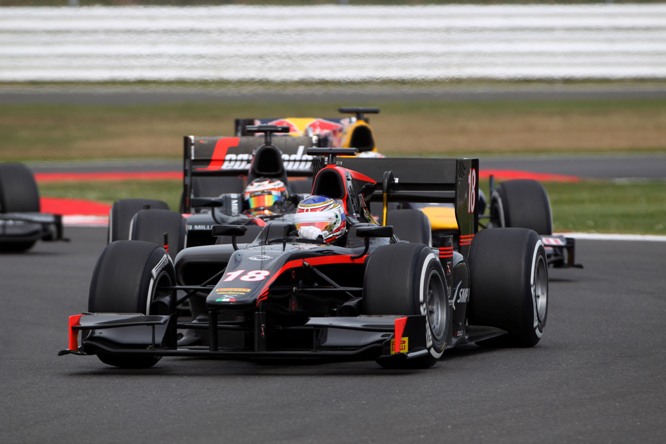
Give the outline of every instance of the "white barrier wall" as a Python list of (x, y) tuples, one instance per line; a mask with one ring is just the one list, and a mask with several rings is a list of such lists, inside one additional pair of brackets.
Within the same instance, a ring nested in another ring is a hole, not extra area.
[(666, 4), (620, 5), (600, 4), (563, 6), (475, 6), (471, 5), (379, 7), (333, 5), (300, 7), (124, 7), (0, 8), (0, 81), (251, 80), (287, 81), (486, 78), (507, 79), (613, 78), (666, 78)]

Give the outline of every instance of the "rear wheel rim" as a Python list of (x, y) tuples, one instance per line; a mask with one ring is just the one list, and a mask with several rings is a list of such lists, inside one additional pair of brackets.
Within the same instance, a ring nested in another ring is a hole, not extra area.
[(446, 323), (445, 296), (444, 286), (440, 276), (433, 270), (430, 274), (428, 281), (427, 292), (427, 315), (429, 324), (433, 335), (438, 339), (444, 337)]

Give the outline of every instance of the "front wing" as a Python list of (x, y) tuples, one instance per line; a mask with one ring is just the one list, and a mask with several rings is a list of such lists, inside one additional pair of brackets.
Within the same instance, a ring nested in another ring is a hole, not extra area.
[[(94, 355), (98, 353), (128, 355), (173, 356), (192, 356), (237, 359), (292, 358), (311, 358), (329, 360), (358, 360), (388, 358), (401, 359), (411, 359), (427, 354), (426, 341), (426, 317), (421, 315), (407, 316), (312, 317), (305, 325), (290, 328), (312, 332), (311, 348), (267, 350), (262, 339), (263, 329), (261, 325), (255, 330), (254, 346), (242, 349), (221, 347), (215, 339), (205, 346), (178, 346), (176, 338), (177, 328), (187, 328), (187, 324), (177, 325), (176, 317), (171, 315), (154, 315), (101, 313), (97, 314), (88, 313), (71, 316), (69, 322), (69, 347), (58, 354)], [(208, 325), (211, 336), (216, 338), (223, 326), (219, 323), (217, 329)]]
[(561, 235), (540, 235), (547, 255), (549, 265), (558, 268), (566, 268), (568, 267), (583, 268), (582, 264), (577, 264), (575, 257), (575, 239)]
[(50, 214), (49, 213), (0, 213), (0, 242), (21, 242), (43, 240), (49, 241), (54, 240), (64, 240), (63, 231), (62, 216)]

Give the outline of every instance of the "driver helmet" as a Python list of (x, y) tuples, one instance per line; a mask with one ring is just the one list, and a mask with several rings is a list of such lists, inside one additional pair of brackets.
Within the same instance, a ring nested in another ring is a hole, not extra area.
[[(336, 200), (325, 196), (313, 195), (304, 199), (298, 204), (296, 213), (294, 217), (294, 223), (301, 236), (306, 237), (310, 237), (314, 232), (321, 236), (326, 243), (332, 243), (344, 235), (346, 231), (346, 217), (342, 205)], [(307, 232), (310, 236), (303, 236)]]
[(288, 192), (284, 182), (278, 179), (263, 178), (259, 178), (252, 181), (246, 188), (243, 195), (247, 210), (251, 215), (259, 217), (264, 216), (272, 216), (281, 214), (281, 206), (274, 206), (279, 203), (284, 203), (288, 197)]

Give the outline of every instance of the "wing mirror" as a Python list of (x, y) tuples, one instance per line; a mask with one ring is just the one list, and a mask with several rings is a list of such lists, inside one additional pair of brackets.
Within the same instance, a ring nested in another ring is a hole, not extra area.
[(368, 252), (371, 238), (388, 237), (393, 237), (393, 226), (382, 226), (370, 224), (359, 226), (356, 229), (356, 236), (365, 239), (364, 248), (363, 252), (357, 256), (354, 256), (354, 258), (359, 258), (363, 256)]
[(212, 234), (214, 237), (223, 236), (231, 236), (232, 240), (232, 245), (234, 250), (238, 250), (236, 238), (245, 234), (247, 230), (247, 226), (235, 225), (214, 225), (212, 228)]

